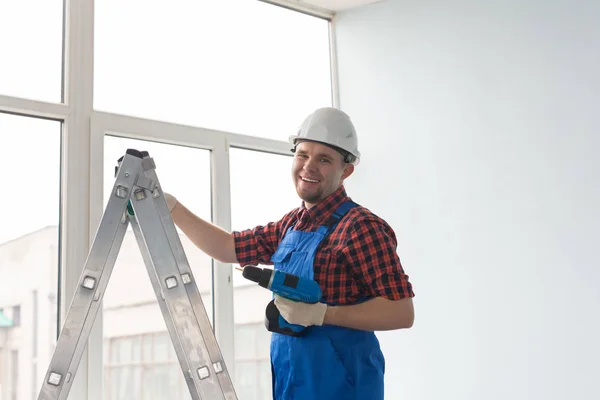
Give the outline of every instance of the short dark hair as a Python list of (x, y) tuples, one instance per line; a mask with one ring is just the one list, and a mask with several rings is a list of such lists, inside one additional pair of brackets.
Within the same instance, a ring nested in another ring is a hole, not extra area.
[(289, 150), (293, 153), (295, 153), (298, 142), (299, 143), (306, 141), (314, 142), (323, 144), (335, 150), (343, 156), (343, 161), (346, 163), (352, 163), (357, 159), (354, 155), (347, 151), (339, 147), (326, 143), (318, 141), (306, 139), (296, 139), (294, 142), (294, 147)]

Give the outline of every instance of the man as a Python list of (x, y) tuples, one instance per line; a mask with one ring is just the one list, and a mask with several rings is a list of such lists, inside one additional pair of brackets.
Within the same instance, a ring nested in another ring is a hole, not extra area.
[(244, 265), (273, 264), (274, 268), (317, 281), (323, 292), (322, 303), (312, 304), (292, 301), (275, 295), (275, 304), (288, 323), (311, 327), (305, 335), (296, 337), (272, 333), (271, 354), (274, 399), (279, 400), (334, 400), (357, 399), (383, 400), (384, 358), (374, 331), (411, 328), (414, 318), (412, 286), (404, 272), (396, 252), (396, 236), (388, 224), (365, 208), (352, 202), (345, 192), (344, 180), (352, 174), (360, 158), (355, 128), (347, 115), (336, 108), (320, 108), (305, 119), (296, 135), (290, 137), (294, 154), (292, 177), (298, 195), (302, 201), (301, 206), (287, 213), (281, 220), (243, 231), (229, 233), (197, 217), (170, 195), (166, 194), (168, 204), (175, 222), (196, 246), (212, 257), (223, 262)]

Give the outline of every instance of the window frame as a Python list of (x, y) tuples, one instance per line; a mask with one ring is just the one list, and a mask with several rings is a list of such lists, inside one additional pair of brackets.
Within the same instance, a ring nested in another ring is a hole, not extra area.
[[(103, 174), (109, 166), (103, 165), (104, 134), (170, 143), (211, 150), (211, 183), (213, 206), (213, 222), (224, 229), (231, 230), (229, 149), (233, 147), (291, 156), (288, 142), (157, 121), (97, 111), (93, 110), (94, 5), (94, 0), (64, 0), (63, 75), (62, 103), (53, 103), (9, 96), (0, 94), (0, 112), (54, 120), (62, 123), (61, 164), (58, 325), (57, 330), (61, 328), (103, 212), (102, 195)], [(103, 368), (102, 312), (98, 314), (70, 392), (71, 397), (86, 400), (102, 400), (104, 379)], [(230, 371), (234, 366), (234, 338), (232, 266), (214, 264), (214, 279), (215, 329), (225, 361)], [(334, 31), (335, 16), (333, 12), (287, 0), (256, 0), (287, 8), (327, 20), (329, 24), (330, 66), (333, 105), (339, 107), (338, 73)], [(66, 188), (81, 188), (75, 191)]]
[[(91, 118), (91, 147), (95, 149), (90, 156), (90, 208), (91, 226), (98, 226), (104, 210), (102, 199), (104, 175), (112, 167), (104, 165), (104, 150), (103, 146), (105, 135), (175, 144), (207, 150), (211, 151), (211, 182), (212, 222), (226, 230), (231, 230), (231, 209), (229, 148), (234, 147), (290, 156), (290, 145), (285, 142), (159, 121), (154, 121), (105, 112), (93, 112)], [(230, 373), (233, 374), (234, 362), (233, 354), (234, 338), (232, 265), (213, 261), (213, 294), (215, 333)], [(94, 329), (102, 341), (102, 316), (100, 312), (97, 317)]]

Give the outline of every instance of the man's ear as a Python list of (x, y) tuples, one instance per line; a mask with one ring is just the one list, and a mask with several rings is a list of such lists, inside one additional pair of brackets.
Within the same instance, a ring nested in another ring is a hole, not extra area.
[(344, 169), (342, 177), (342, 180), (344, 180), (350, 176), (353, 173), (354, 169), (354, 164), (350, 163), (346, 163)]

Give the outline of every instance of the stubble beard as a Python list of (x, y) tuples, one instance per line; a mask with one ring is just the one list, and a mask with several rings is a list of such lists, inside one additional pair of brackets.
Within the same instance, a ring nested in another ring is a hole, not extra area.
[(297, 193), (300, 198), (306, 203), (315, 204), (322, 200), (322, 196), (323, 192), (322, 189), (320, 189), (312, 193), (308, 193), (302, 192), (303, 191), (297, 189)]

